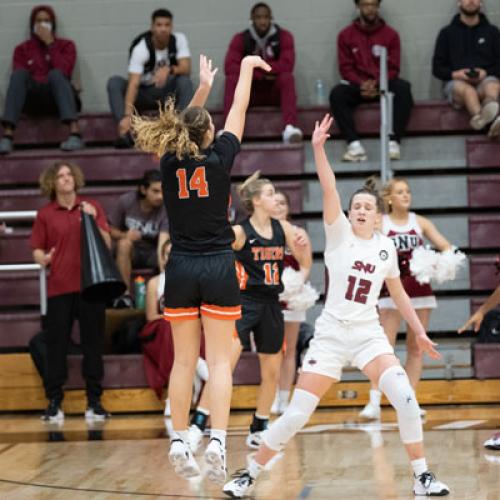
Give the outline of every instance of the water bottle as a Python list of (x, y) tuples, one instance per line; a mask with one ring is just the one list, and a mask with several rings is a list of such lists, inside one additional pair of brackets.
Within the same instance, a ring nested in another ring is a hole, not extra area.
[(145, 307), (146, 290), (145, 279), (141, 276), (137, 276), (134, 281), (134, 287), (135, 305), (136, 309), (140, 309), (143, 310)]
[(324, 85), (322, 79), (317, 79), (315, 85), (315, 104), (319, 106), (324, 106), (327, 104), (326, 93)]

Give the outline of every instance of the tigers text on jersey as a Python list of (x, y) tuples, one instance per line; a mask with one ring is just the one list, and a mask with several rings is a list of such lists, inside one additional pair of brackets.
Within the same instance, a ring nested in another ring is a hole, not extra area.
[(271, 218), (272, 230), (272, 239), (267, 239), (260, 235), (254, 228), (248, 218), (241, 223), (246, 236), (245, 246), (235, 253), (237, 261), (236, 266), (238, 279), (242, 293), (263, 300), (277, 300), (279, 295), (283, 290), (283, 285), (281, 281), (285, 251), (285, 234), (281, 222)]
[(399, 277), (397, 254), (392, 240), (376, 231), (371, 240), (363, 240), (354, 235), (351, 225), (342, 212), (332, 225), (324, 224), (326, 236), (325, 261), (329, 275), (329, 286), (325, 310), (339, 320), (344, 321), (369, 321), (378, 319), (376, 307), (380, 291), (385, 279)]
[(189, 158), (178, 160), (174, 154), (167, 154), (162, 157), (160, 166), (161, 170), (163, 195), (170, 224), (170, 235), (172, 242), (172, 251), (178, 250), (190, 252), (214, 252), (231, 249), (231, 244), (234, 240), (234, 234), (228, 219), (228, 210), (230, 198), (230, 174), (235, 157), (240, 149), (240, 142), (234, 134), (225, 131), (208, 150), (203, 151), (205, 158), (199, 161)]

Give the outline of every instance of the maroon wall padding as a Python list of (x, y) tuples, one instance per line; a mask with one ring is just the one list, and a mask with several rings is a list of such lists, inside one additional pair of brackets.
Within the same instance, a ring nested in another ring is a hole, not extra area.
[[(489, 248), (496, 248), (500, 247), (500, 215), (486, 215), (482, 216), (469, 216), (469, 232), (470, 248), (478, 249)], [(500, 192), (498, 196), (500, 197)]]
[(469, 206), (480, 208), (500, 207), (500, 174), (495, 175), (480, 175), (468, 176), (468, 190)]
[[(420, 101), (414, 106), (407, 129), (407, 134), (454, 133), (472, 133), (467, 113), (455, 110), (444, 101)], [(68, 129), (55, 118), (46, 118), (38, 120), (25, 118), (20, 121), (16, 134), (16, 143), (22, 145), (45, 144), (57, 144), (66, 138)], [(261, 107), (248, 110), (244, 135), (244, 139), (280, 139), (283, 128), (282, 115), (278, 108)], [(116, 137), (116, 126), (110, 113), (95, 113), (93, 114), (82, 114), (79, 121), (84, 140), (88, 143), (111, 143)], [(378, 135), (380, 126), (378, 104), (361, 105), (354, 114), (358, 130), (363, 135)], [(311, 133), (316, 120), (320, 120), (329, 109), (324, 107), (298, 108), (298, 125), (308, 137)], [(216, 129), (223, 129), (224, 121), (222, 111), (213, 109), (211, 112)], [(333, 133), (338, 136), (339, 132), (335, 127)]]
[(479, 137), (475, 138), (470, 138), (466, 140), (466, 152), (467, 166), (474, 168), (496, 167), (500, 167), (500, 142), (483, 137)]
[(21, 272), (2, 272), (1, 276), (0, 297), (0, 304), (3, 306), (13, 306), (22, 305), (39, 306), (40, 302), (39, 287), (39, 275), (38, 271), (23, 271)]
[(0, 313), (0, 348), (25, 348), (28, 344), (30, 340), (35, 334), (41, 330), (40, 311), (34, 311), (30, 312), (22, 312)]
[(474, 376), (479, 379), (487, 379), (496, 378), (500, 379), (500, 343), (484, 343), (486, 344), (475, 343), (473, 346)]
[(500, 283), (500, 275), (496, 274), (496, 256), (474, 256), (470, 258), (470, 270), (471, 290), (483, 290), (487, 291), (494, 290)]
[[(3, 234), (0, 238), (0, 264), (24, 264), (33, 262), (32, 253), (29, 243), (29, 240), (31, 232), (29, 229), (21, 229), (15, 228), (13, 233), (9, 234)], [(2, 272), (0, 274), (0, 291), (3, 286), (4, 288), (3, 281), (4, 277)]]
[[(118, 355), (110, 354), (104, 356), (104, 372), (103, 387), (106, 389), (148, 387), (144, 373), (142, 355), (138, 354)], [(234, 373), (233, 380), (233, 385), (258, 385), (260, 382), (260, 367), (257, 354), (253, 353), (243, 352)], [(85, 384), (81, 374), (82, 355), (70, 355), (68, 358), (68, 380), (65, 387), (69, 389), (77, 389), (84, 388)]]

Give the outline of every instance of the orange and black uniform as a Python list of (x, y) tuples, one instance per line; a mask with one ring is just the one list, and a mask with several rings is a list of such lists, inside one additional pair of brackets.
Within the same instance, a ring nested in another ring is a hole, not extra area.
[(172, 249), (166, 270), (164, 317), (171, 321), (199, 318), (200, 314), (219, 319), (237, 320), (241, 315), (240, 294), (235, 272), (234, 254), (231, 245), (234, 240), (234, 234), (228, 219), (228, 209), (230, 198), (230, 173), (236, 155), (240, 149), (240, 142), (234, 134), (225, 131), (209, 149), (202, 152), (204, 159), (198, 160), (186, 157), (179, 161), (174, 154), (165, 154), (161, 160), (162, 189), (170, 226)]
[(242, 318), (236, 322), (236, 326), (240, 340), (245, 350), (250, 350), (250, 333), (253, 331), (257, 352), (265, 354), (276, 354), (282, 347), (284, 336), (284, 322), (278, 295), (283, 291), (282, 276), (285, 251), (285, 234), (280, 222), (271, 218), (272, 228), (272, 238), (268, 239), (260, 235), (253, 227), (249, 219), (245, 219), (241, 224), (246, 236), (246, 242), (242, 249), (236, 252), (236, 269), (242, 297)]

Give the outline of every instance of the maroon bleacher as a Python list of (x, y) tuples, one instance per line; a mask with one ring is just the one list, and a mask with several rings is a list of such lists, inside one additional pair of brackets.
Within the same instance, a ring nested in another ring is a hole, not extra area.
[(496, 265), (496, 256), (474, 256), (470, 258), (470, 270), (471, 290), (479, 290), (490, 291), (495, 289), (500, 283), (500, 276), (497, 272)]
[(8, 272), (2, 272), (1, 276), (0, 297), (0, 303), (3, 307), (23, 305), (39, 306), (40, 302), (39, 275), (38, 271), (10, 271)]
[(489, 248), (500, 248), (500, 215), (483, 215), (481, 216), (469, 216), (469, 234), (470, 248), (478, 249)]
[(473, 176), (468, 176), (468, 206), (476, 208), (481, 208), (500, 207), (500, 175), (475, 175)]
[(468, 138), (466, 141), (466, 153), (467, 165), (472, 168), (479, 168), (500, 167), (500, 141), (489, 139), (487, 137), (481, 136), (482, 137)]
[[(474, 132), (470, 129), (468, 113), (455, 110), (443, 101), (421, 101), (416, 104), (413, 109), (407, 131), (411, 135), (439, 134), (468, 133)], [(67, 134), (67, 128), (59, 123), (56, 118), (46, 118), (39, 121), (28, 119), (22, 119), (16, 132), (16, 143), (22, 145), (45, 144), (56, 144), (64, 140)], [(283, 127), (282, 116), (278, 108), (256, 108), (248, 110), (244, 138), (249, 139), (280, 139)], [(83, 113), (80, 118), (80, 122), (83, 138), (90, 144), (109, 144), (115, 139), (116, 125), (109, 113)], [(378, 104), (367, 104), (359, 107), (355, 114), (355, 118), (359, 132), (363, 135), (377, 135), (379, 131), (380, 117)], [(328, 111), (327, 107), (303, 107), (298, 109), (298, 124), (304, 131), (306, 135), (310, 135), (314, 127), (314, 122), (322, 117)], [(212, 110), (212, 115), (216, 129), (222, 128), (224, 119), (221, 110)], [(338, 130), (334, 129), (334, 134), (338, 136)]]
[(31, 311), (5, 312), (0, 313), (0, 348), (26, 348), (33, 335), (41, 329), (40, 318), (40, 313), (38, 309)]
[[(145, 170), (159, 167), (159, 162), (154, 156), (131, 150), (116, 150), (112, 148), (94, 148), (69, 153), (65, 153), (51, 149), (18, 151), (2, 158), (2, 185), (23, 184), (37, 184), (41, 171), (55, 160), (63, 159), (76, 163), (83, 169), (87, 181), (94, 182), (133, 180), (140, 178)], [(296, 145), (287, 145), (280, 143), (267, 143), (263, 144), (249, 144), (243, 145), (241, 153), (237, 156), (233, 169), (233, 175), (245, 176), (253, 173), (257, 168), (267, 175), (294, 174), (301, 174), (304, 169), (304, 148), (302, 144)]]

